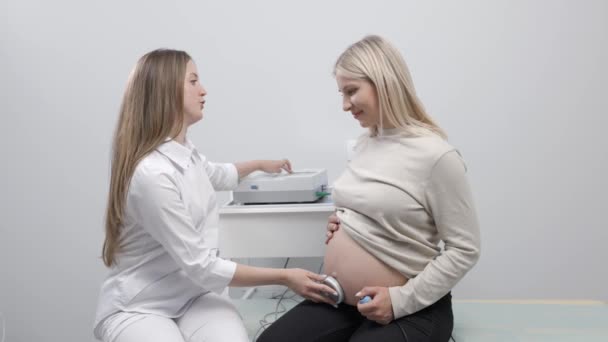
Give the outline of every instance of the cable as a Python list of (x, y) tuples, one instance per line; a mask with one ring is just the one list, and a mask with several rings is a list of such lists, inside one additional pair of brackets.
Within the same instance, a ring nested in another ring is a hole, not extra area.
[[(289, 289), (285, 289), (280, 296), (274, 296), (270, 299), (278, 299), (276, 306), (274, 311), (269, 313), (265, 314), (263, 318), (259, 321), (260, 327), (255, 334), (253, 340), (255, 341), (257, 338), (264, 330), (278, 319), (280, 314), (287, 312), (287, 307), (283, 304), (283, 300), (292, 300), (298, 303), (300, 302), (292, 298), (296, 295), (295, 293), (289, 297), (284, 296), (291, 290)], [(274, 319), (270, 320), (270, 319), (274, 314)]]
[(456, 342), (456, 341), (453, 336), (454, 335), (450, 335), (450, 337), (452, 340), (452, 341)]
[[(262, 332), (279, 318), (279, 315), (288, 311), (286, 306), (283, 303), (284, 300), (292, 300), (298, 303), (300, 302), (293, 298), (297, 296), (296, 292), (288, 297), (285, 296), (291, 289), (287, 288), (278, 296), (271, 296), (271, 299), (278, 299), (276, 306), (274, 311), (269, 313), (265, 314), (263, 318), (259, 321), (260, 327), (256, 332), (253, 338), (254, 342)], [(287, 268), (290, 258), (288, 257), (285, 262), (283, 268)], [(274, 314), (274, 319), (270, 320), (270, 319)]]
[(288, 267), (287, 266), (290, 260), (290, 257), (287, 257), (285, 263), (283, 267), (284, 269)]
[(408, 342), (409, 340), (409, 339), (405, 331), (402, 326), (397, 322), (399, 321), (395, 321), (395, 323), (399, 328), (401, 332), (404, 339), (404, 342)]
[(6, 333), (5, 325), (5, 321), (3, 313), (0, 312), (0, 318), (2, 322), (2, 337), (1, 342), (4, 342), (5, 338), (5, 331)]

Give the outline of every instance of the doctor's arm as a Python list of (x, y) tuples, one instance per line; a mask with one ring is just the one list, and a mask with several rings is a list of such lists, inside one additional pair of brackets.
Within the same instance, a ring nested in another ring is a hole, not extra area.
[(191, 280), (206, 290), (221, 293), (226, 286), (234, 286), (239, 287), (278, 284), (287, 286), (303, 297), (318, 302), (331, 303), (328, 297), (323, 296), (321, 292), (334, 292), (330, 287), (319, 283), (323, 277), (307, 270), (299, 269), (278, 269), (255, 267), (238, 264), (218, 257), (215, 248), (208, 246), (202, 234), (195, 227), (192, 219), (187, 209), (183, 203), (178, 189), (169, 175), (165, 174), (143, 177), (136, 174), (132, 180), (129, 200), (135, 215), (147, 232), (162, 245), (175, 262), (188, 276)]
[(244, 177), (255, 171), (263, 171), (269, 173), (279, 173), (284, 170), (290, 173), (292, 172), (291, 164), (288, 159), (282, 159), (280, 160), (254, 160), (234, 163), (237, 170), (239, 179)]
[(286, 286), (301, 296), (314, 302), (323, 302), (332, 305), (334, 304), (329, 297), (322, 294), (323, 292), (335, 294), (335, 291), (326, 285), (322, 284), (323, 276), (307, 270), (291, 268), (287, 269), (281, 269), (257, 267), (239, 264), (237, 264), (235, 273), (228, 286), (235, 287), (243, 287), (264, 285), (277, 284)]
[(256, 160), (232, 163), (216, 163), (208, 161), (203, 156), (203, 166), (215, 190), (218, 191), (232, 190), (237, 187), (240, 179), (255, 171), (262, 171), (270, 173), (278, 173), (284, 170), (290, 173), (292, 172), (291, 164), (288, 159), (276, 160)]

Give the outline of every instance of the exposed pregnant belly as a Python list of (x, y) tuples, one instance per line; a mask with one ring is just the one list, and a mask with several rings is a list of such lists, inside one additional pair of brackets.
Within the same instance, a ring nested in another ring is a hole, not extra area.
[(404, 285), (407, 281), (407, 278), (375, 257), (365, 250), (350, 237), (342, 228), (334, 233), (333, 237), (328, 243), (324, 259), (324, 273), (330, 275), (337, 279), (344, 291), (346, 304), (356, 305), (358, 299), (354, 295), (365, 286), (380, 286), (387, 287)]

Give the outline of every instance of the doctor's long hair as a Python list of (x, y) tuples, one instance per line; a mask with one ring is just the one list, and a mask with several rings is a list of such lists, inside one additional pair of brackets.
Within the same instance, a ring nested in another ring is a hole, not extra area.
[[(412, 79), (406, 64), (402, 56), (396, 48), (383, 38), (375, 35), (370, 35), (351, 45), (340, 55), (335, 64), (334, 71), (334, 76), (339, 72), (346, 77), (368, 81), (374, 86), (378, 97), (380, 118), (380, 127), (385, 119), (393, 126), (406, 128), (415, 133), (432, 132), (445, 139), (447, 134), (438, 126), (426, 112), (416, 93)], [(377, 136), (380, 128), (374, 125), (370, 130), (370, 136)]]
[(167, 139), (176, 137), (182, 128), (184, 120), (184, 84), (187, 63), (192, 59), (186, 52), (173, 50), (159, 49), (148, 53), (141, 57), (129, 76), (121, 105), (118, 122), (113, 138), (110, 185), (105, 220), (105, 238), (102, 254), (104, 264), (110, 268), (116, 261), (115, 257), (120, 248), (120, 228), (123, 224), (127, 195), (130, 182), (138, 163)]

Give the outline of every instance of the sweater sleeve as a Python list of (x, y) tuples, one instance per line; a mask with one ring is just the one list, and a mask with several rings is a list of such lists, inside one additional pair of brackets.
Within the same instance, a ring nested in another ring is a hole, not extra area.
[(442, 155), (433, 168), (425, 188), (424, 193), (427, 205), (426, 209), (433, 218), (440, 238), (445, 243), (443, 252), (426, 265), (423, 271), (409, 281), (403, 286), (389, 288), (395, 319), (412, 314), (431, 305), (449, 292), (457, 283), (476, 263), (480, 254), (480, 236), (479, 227), (471, 192), (466, 176), (466, 169), (463, 161), (457, 151), (453, 150)]

